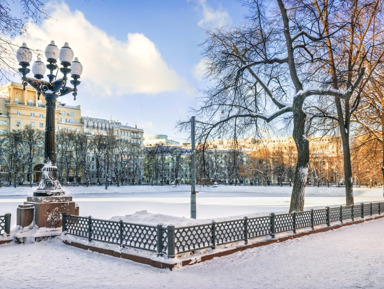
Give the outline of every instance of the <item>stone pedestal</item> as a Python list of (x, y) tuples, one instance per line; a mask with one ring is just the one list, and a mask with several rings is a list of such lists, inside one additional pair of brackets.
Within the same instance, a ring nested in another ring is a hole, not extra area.
[(26, 202), (24, 202), (24, 205), (19, 205), (17, 212), (17, 225), (24, 227), (30, 225), (34, 221), (36, 226), (40, 227), (55, 228), (61, 227), (62, 223), (62, 213), (64, 212), (68, 214), (75, 215), (79, 215), (79, 208), (72, 199), (72, 197), (64, 196), (34, 197), (28, 197)]

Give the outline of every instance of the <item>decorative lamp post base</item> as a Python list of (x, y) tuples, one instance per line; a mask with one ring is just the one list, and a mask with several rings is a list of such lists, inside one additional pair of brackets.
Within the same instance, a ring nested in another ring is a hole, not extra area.
[(57, 173), (57, 167), (53, 165), (49, 160), (44, 166), (42, 169), (42, 178), (37, 189), (34, 193), (34, 196), (61, 196), (65, 195), (65, 193), (56, 177)]

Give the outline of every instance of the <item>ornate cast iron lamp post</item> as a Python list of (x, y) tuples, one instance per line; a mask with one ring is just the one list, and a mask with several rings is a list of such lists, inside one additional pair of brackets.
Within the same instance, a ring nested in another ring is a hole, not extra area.
[[(32, 59), (32, 53), (25, 43), (17, 50), (17, 59), (21, 67), (19, 71), (22, 75), (23, 84), (24, 90), (27, 83), (34, 87), (37, 93), (38, 100), (42, 94), (46, 101), (46, 117), (45, 140), (45, 164), (42, 171), (42, 179), (38, 188), (34, 193), (34, 196), (41, 196), (64, 195), (64, 193), (59, 182), (56, 178), (57, 167), (53, 165), (56, 163), (55, 144), (55, 119), (56, 101), (58, 97), (72, 92), (75, 100), (77, 93), (77, 87), (80, 83), (79, 79), (82, 72), (82, 65), (76, 57), (73, 61), (74, 53), (67, 43), (59, 50), (53, 41), (45, 48), (45, 55), (48, 63), (46, 67), (39, 56), (32, 66), (33, 79), (26, 76), (31, 71), (28, 67)], [(63, 75), (62, 78), (57, 79), (58, 68), (57, 61), (59, 59), (62, 65), (59, 69)], [(72, 79), (70, 82), (74, 87), (67, 87), (68, 74), (71, 74)], [(47, 67), (49, 71), (48, 81), (43, 80)]]

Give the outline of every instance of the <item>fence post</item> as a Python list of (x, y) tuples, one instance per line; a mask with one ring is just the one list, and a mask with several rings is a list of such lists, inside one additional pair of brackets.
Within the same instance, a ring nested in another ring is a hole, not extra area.
[(161, 224), (158, 224), (157, 227), (157, 254), (158, 256), (162, 256), (163, 254), (163, 244), (162, 240), (163, 232), (163, 228)]
[(365, 216), (364, 215), (364, 203), (361, 203), (361, 217), (363, 220)]
[(275, 218), (275, 214), (273, 213), (270, 214), (271, 225), (270, 232), (271, 230), (270, 234), (272, 238), (275, 238), (276, 229), (275, 222), (276, 221)]
[(67, 219), (67, 214), (68, 213), (64, 212), (62, 214), (62, 233), (66, 232), (67, 230), (67, 225), (66, 227), (67, 223), (66, 225)]
[(354, 204), (352, 204), (351, 207), (351, 218), (353, 222), (354, 220)]
[(293, 227), (293, 233), (296, 234), (296, 224), (297, 214), (294, 210), (294, 212), (292, 212), (292, 219), (293, 225), (292, 223)]
[(10, 235), (10, 227), (11, 219), (11, 215), (12, 214), (8, 213), (4, 215), (5, 219), (5, 227), (4, 229), (6, 234), (9, 235)]
[(167, 228), (168, 232), (168, 258), (174, 258), (175, 256), (175, 226), (171, 225), (170, 224)]
[(370, 216), (374, 215), (373, 214), (373, 206), (371, 201), (370, 206)]
[(248, 219), (245, 215), (244, 220), (244, 237), (245, 245), (249, 244), (248, 243)]
[(340, 209), (340, 222), (343, 223), (343, 207), (341, 204)]
[(311, 227), (313, 231), (314, 229), (314, 209), (311, 209)]
[(121, 219), (119, 222), (119, 241), (120, 247), (122, 247), (123, 239), (123, 222)]
[(381, 213), (381, 204), (379, 201), (378, 206), (378, 215), (382, 214)]
[(329, 228), (330, 224), (330, 207), (326, 207), (326, 224)]
[(88, 218), (88, 241), (91, 242), (92, 238), (92, 219), (90, 215)]
[(211, 237), (212, 247), (210, 248), (215, 249), (216, 247), (216, 224), (214, 220), (212, 220), (211, 227)]

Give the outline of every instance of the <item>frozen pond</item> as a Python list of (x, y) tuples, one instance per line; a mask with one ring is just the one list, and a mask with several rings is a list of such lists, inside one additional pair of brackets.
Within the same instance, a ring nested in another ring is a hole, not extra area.
[[(145, 210), (153, 214), (161, 214), (188, 218), (190, 214), (190, 188), (186, 186), (171, 187), (167, 186), (158, 187), (154, 186), (127, 186), (125, 187), (110, 187), (107, 191), (102, 187), (68, 187), (64, 188), (68, 195), (73, 196), (74, 201), (80, 206), (80, 216), (91, 216), (95, 218), (108, 219), (114, 216), (122, 216)], [(279, 213), (288, 211), (291, 191), (291, 187), (266, 187), (220, 186), (216, 188), (198, 186), (197, 203), (197, 219), (212, 219), (261, 215), (266, 215), (272, 212)], [(306, 193), (306, 208), (315, 207), (321, 207), (345, 204), (344, 188), (330, 187), (308, 187)], [(12, 215), (12, 225), (16, 224), (16, 207), (25, 201), (27, 196), (31, 195), (36, 188), (0, 188), (0, 215), (10, 211)], [(361, 188), (354, 188), (355, 203), (364, 202), (383, 201), (382, 188), (373, 189)]]

